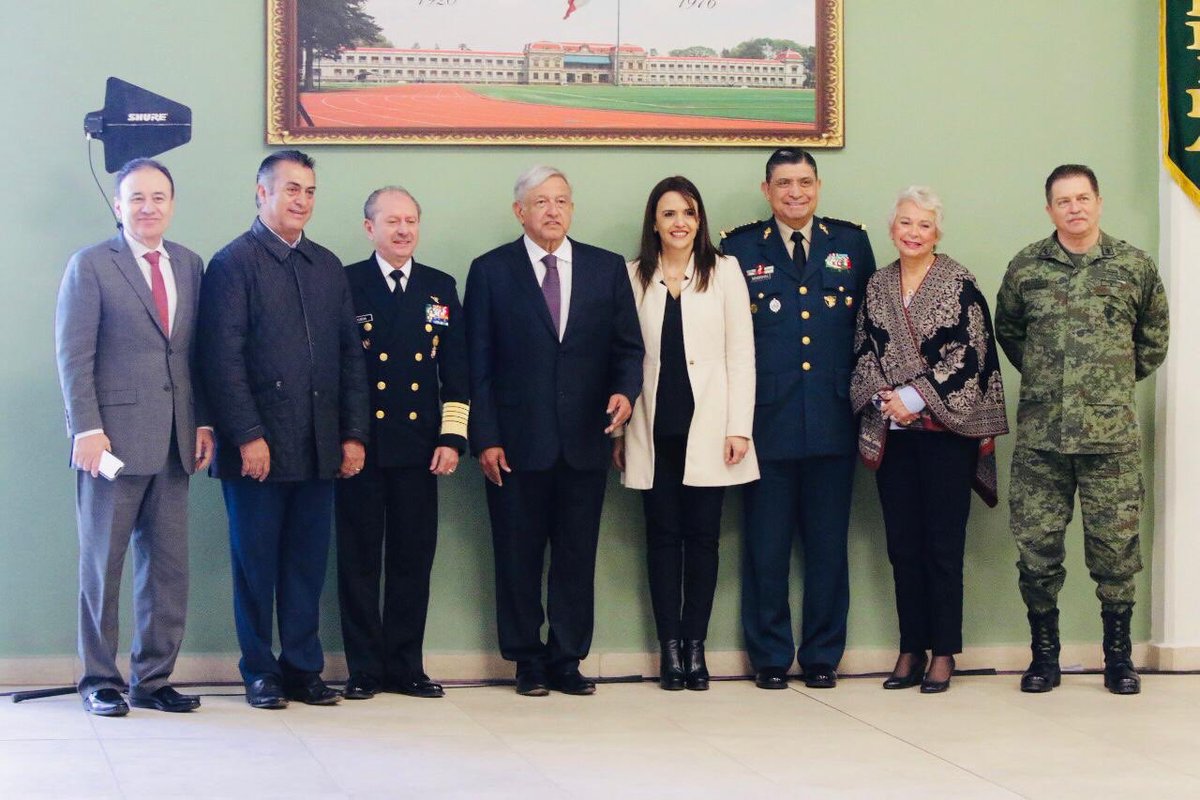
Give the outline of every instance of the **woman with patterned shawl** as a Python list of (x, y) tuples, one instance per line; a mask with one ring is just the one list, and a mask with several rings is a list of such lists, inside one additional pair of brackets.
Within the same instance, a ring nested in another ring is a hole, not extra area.
[(870, 279), (858, 319), (850, 402), (860, 418), (859, 450), (864, 463), (875, 471), (885, 524), (888, 553), (893, 569), (900, 634), (900, 655), (884, 689), (902, 689), (920, 684), (923, 694), (946, 691), (962, 644), (963, 555), (972, 487), (990, 507), (997, 503), (994, 439), (1008, 431), (1004, 396), (995, 341), (987, 304), (971, 272), (946, 255), (934, 252), (941, 235), (942, 203), (931, 188), (912, 186), (899, 193), (889, 221), (890, 235), (900, 257)]

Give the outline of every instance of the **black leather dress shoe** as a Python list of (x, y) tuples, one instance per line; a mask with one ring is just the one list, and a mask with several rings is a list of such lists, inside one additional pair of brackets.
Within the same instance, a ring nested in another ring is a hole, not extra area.
[(273, 675), (253, 680), (246, 688), (246, 702), (254, 708), (265, 709), (281, 709), (287, 707), (288, 701), (278, 680)]
[(516, 674), (516, 693), (523, 696), (540, 697), (548, 695), (549, 691), (544, 673), (536, 670), (520, 671)]
[(837, 673), (832, 665), (822, 664), (813, 664), (803, 668), (804, 681), (807, 688), (820, 689), (828, 689), (835, 688), (837, 684)]
[(882, 684), (884, 689), (893, 690), (904, 689), (919, 685), (922, 681), (927, 661), (927, 657), (923, 652), (917, 661), (911, 663), (907, 674), (901, 676), (894, 670)]
[(704, 640), (684, 640), (683, 645), (683, 660), (685, 676), (685, 685), (688, 690), (697, 691), (705, 691), (709, 689), (710, 676), (706, 663), (704, 644)]
[(343, 696), (349, 700), (359, 700), (370, 699), (380, 691), (380, 683), (373, 677), (364, 673), (352, 673), (346, 682), (343, 691)]
[(408, 696), (426, 698), (440, 698), (446, 696), (443, 687), (422, 674), (417, 679), (397, 681), (388, 685), (386, 690)]
[(200, 706), (200, 697), (196, 695), (188, 695), (182, 694), (170, 686), (163, 686), (152, 692), (143, 692), (136, 689), (131, 690), (129, 694), (129, 705), (136, 707), (176, 713), (190, 712)]
[(310, 705), (316, 705), (323, 706), (337, 704), (342, 698), (341, 693), (330, 687), (316, 673), (295, 681), (285, 681), (284, 688), (287, 698)]
[(761, 689), (787, 689), (787, 678), (786, 669), (775, 667), (766, 667), (757, 671), (755, 679), (756, 686)]
[(584, 678), (577, 668), (551, 677), (548, 684), (549, 688), (565, 694), (583, 696), (595, 694), (596, 688), (595, 683)]
[(89, 713), (100, 716), (117, 717), (126, 715), (129, 711), (129, 707), (119, 691), (113, 688), (106, 688), (93, 691), (83, 698), (83, 706)]

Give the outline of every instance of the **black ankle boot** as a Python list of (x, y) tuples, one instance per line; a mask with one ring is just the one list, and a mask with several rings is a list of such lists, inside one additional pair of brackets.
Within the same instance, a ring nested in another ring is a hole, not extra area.
[(682, 642), (676, 639), (660, 641), (660, 676), (659, 680), (661, 689), (672, 691), (682, 690), (684, 686), (684, 669), (682, 661)]
[(704, 640), (695, 639), (683, 641), (683, 664), (685, 675), (686, 688), (695, 691), (708, 691), (710, 678), (705, 659)]
[(1048, 692), (1061, 684), (1061, 676), (1059, 657), (1061, 647), (1059, 632), (1059, 610), (1056, 608), (1046, 612), (1036, 613), (1031, 611), (1027, 612), (1031, 633), (1031, 645), (1032, 661), (1022, 676), (1020, 686), (1021, 692), (1038, 693)]
[(1121, 611), (1102, 611), (1103, 631), (1103, 649), (1105, 662), (1104, 675), (1104, 685), (1110, 692), (1121, 695), (1136, 694), (1140, 692), (1140, 678), (1135, 671), (1131, 659), (1130, 625), (1132, 612), (1131, 607)]

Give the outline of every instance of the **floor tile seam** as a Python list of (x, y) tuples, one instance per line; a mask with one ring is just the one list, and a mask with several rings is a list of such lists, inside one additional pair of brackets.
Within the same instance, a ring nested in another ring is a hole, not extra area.
[[(112, 761), (111, 755), (108, 751), (105, 740), (101, 738), (97, 738), (111, 777), (113, 785), (116, 789), (118, 796), (124, 800), (128, 800), (128, 796), (118, 776)], [(89, 720), (95, 727), (95, 720), (89, 719)]]
[(1009, 793), (1018, 798), (1028, 798), (1018, 791), (974, 770), (926, 748), (917, 743), (893, 733), (868, 720), (862, 718), (830, 703), (813, 694), (796, 689), (798, 693), (807, 697), (811, 700), (824, 706), (910, 748), (923, 753), (959, 771), (972, 776), (987, 784)]

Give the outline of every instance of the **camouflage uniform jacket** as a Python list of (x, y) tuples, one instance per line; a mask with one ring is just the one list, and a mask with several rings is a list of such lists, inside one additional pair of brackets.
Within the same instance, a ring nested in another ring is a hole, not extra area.
[(1168, 308), (1165, 292), (1153, 260), (1143, 251), (1104, 233), (1076, 268), (1055, 235), (1025, 247), (1009, 263), (998, 297), (995, 315), (995, 334), (1005, 354), (1022, 375), (1018, 413), (1018, 446), (1072, 454), (1099, 454), (1136, 450), (1139, 440), (1134, 395), (1134, 383), (1148, 375), (1165, 360), (1168, 341)]

